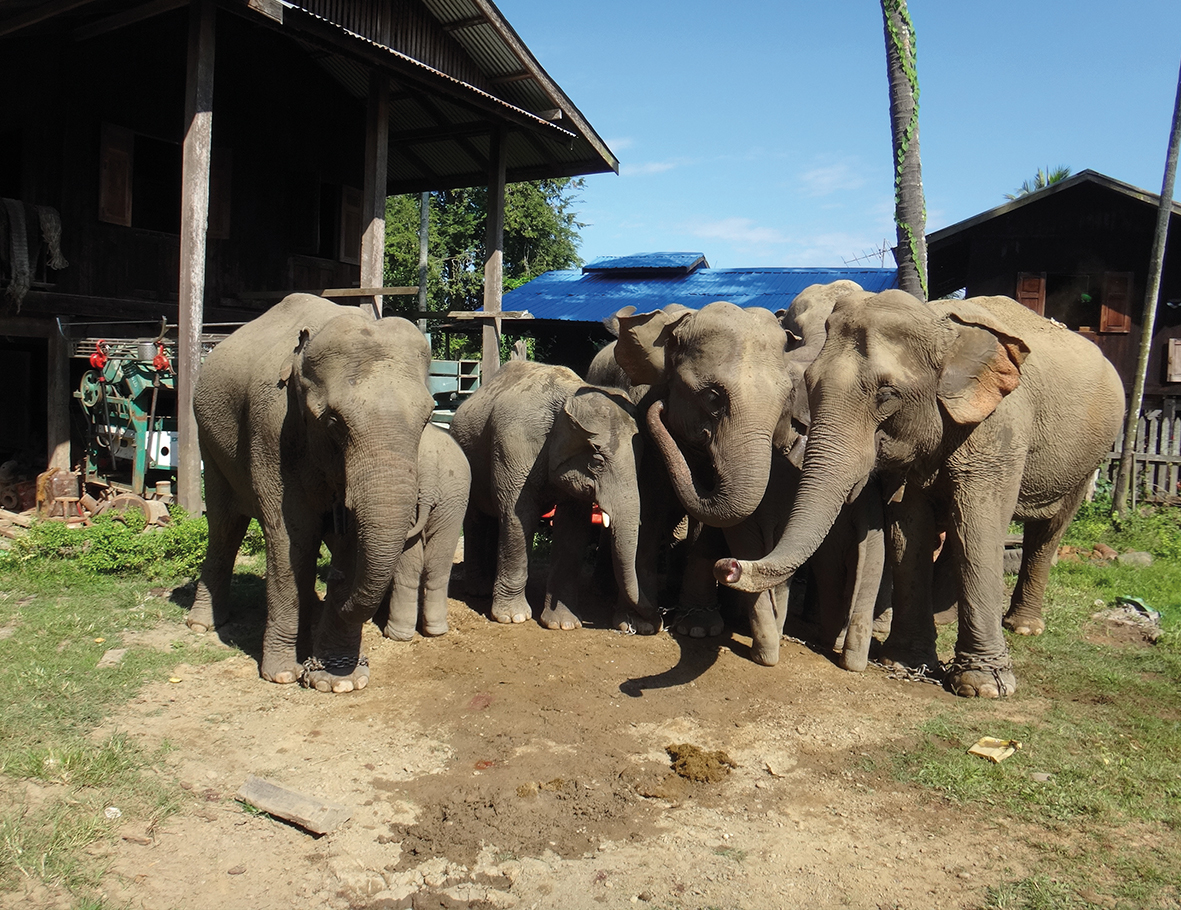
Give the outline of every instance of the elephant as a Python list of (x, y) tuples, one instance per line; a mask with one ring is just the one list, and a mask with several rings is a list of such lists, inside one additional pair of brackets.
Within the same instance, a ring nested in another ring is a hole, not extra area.
[[(802, 339), (788, 335), (774, 314), (762, 308), (743, 309), (727, 302), (714, 302), (696, 311), (673, 310), (639, 314), (620, 312), (615, 357), (633, 384), (652, 384), (644, 423), (665, 464), (677, 498), (692, 519), (708, 527), (723, 529), (726, 543), (734, 553), (761, 554), (774, 544), (786, 523), (799, 472), (792, 459), (804, 442), (792, 414), (804, 373), (790, 352)], [(751, 623), (753, 660), (764, 665), (775, 665), (788, 603), (785, 583), (742, 599)], [(681, 601), (691, 612), (678, 628), (695, 636), (722, 632), (722, 618), (716, 607), (712, 563), (690, 558)], [(872, 597), (865, 585), (853, 587), (852, 594)]]
[[(385, 637), (402, 642), (412, 639), (418, 627), (425, 636), (439, 636), (447, 633), (448, 587), (452, 565), (461, 535), (469, 494), (471, 474), (466, 455), (446, 430), (429, 423), (422, 434), (419, 447), (417, 521), (409, 531), (395, 573), (388, 611), (379, 610), (376, 618)], [(352, 576), (350, 572), (343, 570), (332, 574), (342, 579)]]
[[(510, 361), (457, 408), (450, 431), (467, 456), (472, 470), (472, 490), (464, 526), (465, 564), (470, 589), (481, 594), (494, 574), (492, 617), (500, 622), (524, 622), (532, 615), (525, 596), (531, 535), (543, 513), (556, 502), (551, 563), (541, 623), (551, 629), (574, 629), (583, 625), (578, 606), (580, 567), (583, 549), (591, 541), (591, 505), (597, 502), (611, 535), (612, 559), (620, 593), (611, 623), (618, 629), (653, 634), (662, 627), (659, 612), (638, 586), (635, 563), (640, 519), (637, 473), (641, 444), (632, 404), (621, 390), (588, 385), (568, 368), (527, 361)], [(496, 538), (494, 573), (489, 543)]]
[[(207, 357), (196, 383), (193, 404), (204, 465), (209, 544), (187, 625), (202, 632), (224, 623), (234, 559), (251, 517), (260, 521), (266, 544), (267, 615), (259, 675), (275, 683), (300, 682), (321, 691), (344, 692), (365, 688), (369, 680), (368, 660), (361, 653), (361, 630), (389, 593), (406, 537), (416, 519), (419, 442), (434, 405), (426, 384), (430, 353), (426, 340), (411, 322), (397, 318), (374, 320), (358, 310), (306, 294), (293, 294), (228, 336)], [(329, 541), (334, 561), (353, 570), (334, 587), (334, 595), (323, 605), (315, 590), (318, 555), (323, 541)]]
[[(903, 291), (892, 290), (876, 295), (850, 295), (838, 301), (829, 317), (825, 344), (808, 370), (811, 422), (799, 491), (786, 528), (773, 549), (760, 560), (720, 559), (714, 570), (720, 582), (752, 593), (781, 584), (798, 569), (822, 541), (847, 500), (876, 475), (887, 499), (893, 618), (882, 656), (902, 665), (936, 667), (932, 550), (943, 531), (958, 611), (956, 655), (943, 676), (946, 689), (965, 697), (1002, 697), (1016, 692), (1017, 681), (1002, 629), (1040, 632), (1044, 591), (1056, 546), (1083, 498), (1091, 476), (1120, 430), (1125, 401), (1122, 381), (1095, 344), (1006, 297), (985, 297), (924, 303)], [(1011, 519), (1024, 521), (1025, 545), (1016, 587), (1005, 612), (1002, 568), (1005, 536)]]

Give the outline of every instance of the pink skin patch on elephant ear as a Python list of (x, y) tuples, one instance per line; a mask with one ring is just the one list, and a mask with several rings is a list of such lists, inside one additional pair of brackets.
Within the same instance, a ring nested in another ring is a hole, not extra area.
[(1014, 391), (1020, 385), (1020, 367), (1026, 352), (1017, 343), (1004, 344), (989, 330), (972, 326), (965, 326), (959, 329), (959, 339), (945, 363), (939, 382), (938, 396), (948, 414), (958, 423), (965, 425), (979, 424), (994, 411), (1004, 397)]

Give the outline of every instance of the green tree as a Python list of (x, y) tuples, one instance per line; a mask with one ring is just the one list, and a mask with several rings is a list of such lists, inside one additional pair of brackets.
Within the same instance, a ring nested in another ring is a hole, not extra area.
[(890, 116), (895, 169), (895, 218), (897, 229), (896, 259), (899, 271), (899, 287), (922, 300), (927, 300), (927, 257), (925, 233), (925, 202), (923, 190), (919, 146), (918, 107), (919, 89), (917, 75), (915, 29), (908, 12), (906, 0), (881, 0), (884, 27), (890, 103)]
[[(581, 228), (574, 207), (584, 182), (581, 178), (561, 178), (510, 184), (505, 191), (503, 290), (510, 290), (547, 271), (578, 267), (582, 262), (578, 255)], [(476, 187), (430, 193), (430, 208), (427, 309), (433, 312), (479, 309), (482, 305), (487, 203), (487, 188)], [(420, 195), (388, 197), (386, 213), (386, 281), (393, 286), (416, 286), (418, 282)], [(416, 305), (412, 297), (386, 299), (388, 311), (405, 316)], [(478, 349), (478, 343), (461, 354), (468, 357)]]
[(1020, 198), (1064, 180), (1071, 175), (1071, 168), (1063, 166), (1059, 166), (1052, 169), (1048, 168), (1043, 169), (1039, 167), (1033, 181), (1026, 180), (1014, 193), (1005, 194), (1005, 199), (1012, 200)]

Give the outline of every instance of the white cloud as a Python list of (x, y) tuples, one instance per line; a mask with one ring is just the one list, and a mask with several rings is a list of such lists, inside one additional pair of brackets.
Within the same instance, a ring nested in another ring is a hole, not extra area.
[(827, 196), (837, 192), (857, 189), (865, 185), (865, 178), (850, 163), (843, 162), (810, 169), (799, 176), (803, 193), (811, 197)]
[(632, 164), (621, 163), (620, 172), (620, 176), (647, 176), (666, 172), (673, 169), (678, 166), (678, 163), (673, 161), (666, 161), (664, 162), (650, 162), (632, 165)]
[(630, 137), (618, 137), (604, 140), (605, 144), (611, 149), (616, 152), (631, 148), (634, 144), (634, 140)]
[(790, 243), (790, 238), (777, 228), (758, 226), (751, 218), (731, 217), (712, 222), (700, 223), (690, 228), (690, 234), (705, 239), (722, 241), (740, 246), (761, 247), (775, 246)]

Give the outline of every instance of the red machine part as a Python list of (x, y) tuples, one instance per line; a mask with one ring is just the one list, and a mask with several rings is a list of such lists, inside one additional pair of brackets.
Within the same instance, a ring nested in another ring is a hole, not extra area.
[(90, 356), (89, 360), (92, 367), (101, 371), (107, 362), (109, 347), (104, 339), (96, 342), (95, 350)]
[(153, 361), (154, 368), (159, 372), (167, 372), (171, 370), (171, 365), (166, 355), (163, 342), (157, 341), (158, 352)]

